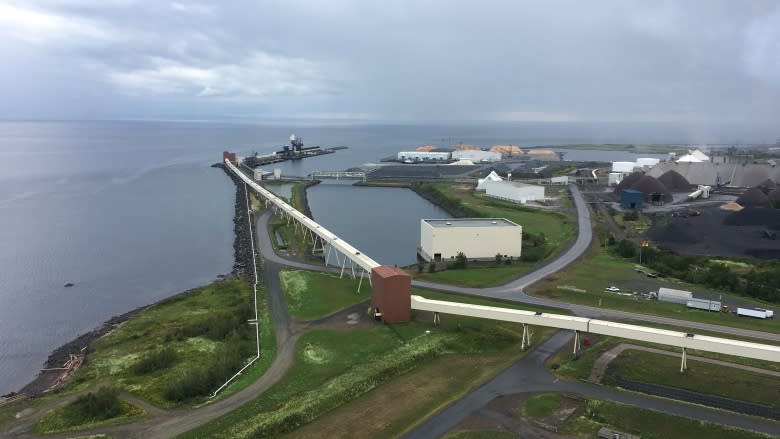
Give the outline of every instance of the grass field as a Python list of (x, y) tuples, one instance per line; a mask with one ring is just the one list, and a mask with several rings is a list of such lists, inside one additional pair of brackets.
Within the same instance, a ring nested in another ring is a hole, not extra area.
[(728, 398), (771, 405), (776, 409), (780, 409), (780, 378), (719, 365), (715, 365), (688, 359), (688, 370), (680, 374), (678, 361), (665, 355), (634, 350), (626, 350), (612, 362), (605, 377), (605, 384), (616, 385), (615, 378), (619, 376), (624, 379), (654, 383), (685, 389), (701, 393), (716, 395)]
[(505, 284), (527, 272), (537, 265), (536, 263), (523, 262), (513, 261), (512, 265), (504, 265), (492, 267), (480, 267), (460, 269), (452, 269), (430, 273), (422, 273), (414, 277), (418, 279), (432, 281), (440, 283), (466, 286), (469, 287), (485, 287)]
[(362, 302), (370, 298), (370, 286), (367, 278), (362, 282), (361, 291), (358, 292), (359, 279), (340, 278), (336, 275), (298, 270), (285, 270), (280, 273), (280, 279), (287, 301), (288, 310), (291, 316), (298, 319), (309, 320), (324, 317), (349, 306)]
[[(651, 282), (655, 289), (661, 286), (679, 289), (691, 289), (689, 285), (673, 279), (655, 279), (651, 281), (634, 271), (636, 264), (628, 260), (611, 255), (601, 248), (595, 242), (584, 258), (570, 266), (563, 271), (543, 279), (528, 290), (530, 294), (566, 302), (646, 314), (664, 316), (678, 319), (771, 332), (780, 332), (780, 319), (771, 319), (763, 320), (740, 317), (727, 314), (690, 309), (683, 305), (661, 302), (654, 300), (637, 300), (633, 297), (622, 296), (605, 291), (606, 287), (614, 285), (620, 287), (626, 285), (630, 286), (640, 282), (645, 285)], [(583, 293), (558, 288), (560, 286), (571, 286), (587, 291)], [(739, 298), (743, 301), (750, 302), (749, 298)], [(760, 302), (755, 302), (756, 306), (760, 306)]]
[[(523, 232), (537, 235), (543, 234), (545, 238), (545, 247), (539, 249), (539, 260), (529, 261), (515, 261), (510, 265), (506, 265), (471, 268), (456, 270), (443, 270), (432, 273), (421, 273), (417, 278), (438, 282), (475, 287), (483, 287), (503, 284), (528, 272), (543, 261), (562, 251), (574, 237), (576, 232), (573, 220), (563, 213), (531, 208), (487, 197), (482, 193), (473, 191), (467, 186), (450, 183), (427, 183), (420, 188), (449, 203), (455, 204), (472, 216), (505, 218), (523, 226)], [(525, 252), (536, 251), (532, 248), (525, 248)]]
[[(213, 334), (215, 318), (221, 321), (246, 307), (254, 314), (250, 305), (251, 288), (242, 280), (229, 280), (214, 283), (194, 290), (187, 294), (167, 299), (139, 313), (110, 333), (91, 344), (95, 350), (67, 389), (67, 393), (81, 390), (97, 383), (112, 383), (120, 389), (134, 394), (158, 406), (169, 407), (179, 405), (164, 397), (168, 383), (190, 370), (213, 362), (227, 340)], [(275, 340), (271, 323), (265, 305), (264, 291), (259, 291), (258, 296), (260, 303), (262, 344), (264, 352), (263, 359), (247, 371), (246, 376), (226, 390), (225, 395), (232, 393), (263, 373), (269, 366), (275, 352)], [(133, 368), (146, 355), (157, 351), (162, 346), (173, 348), (177, 357), (171, 364), (149, 373), (138, 374)], [(241, 336), (248, 348), (254, 348), (254, 329), (243, 322), (236, 322), (236, 331), (246, 331)], [(203, 401), (200, 397), (187, 401), (186, 405), (196, 405)], [(247, 349), (246, 360), (253, 356), (254, 349)]]
[(591, 400), (586, 403), (586, 414), (568, 421), (562, 433), (588, 437), (595, 437), (598, 430), (605, 425), (621, 431), (639, 435), (643, 438), (696, 438), (719, 439), (766, 439), (768, 436), (744, 430), (731, 429), (720, 425), (702, 422), (636, 407), (619, 404), (609, 401)]
[(460, 185), (454, 185), (450, 183), (432, 183), (435, 189), (446, 196), (460, 200), (464, 207), (472, 209), (482, 217), (492, 217), (505, 218), (523, 226), (523, 231), (535, 234), (543, 233), (547, 239), (551, 252), (555, 253), (563, 248), (575, 235), (575, 226), (572, 219), (562, 213), (546, 211), (490, 198), (479, 192), (472, 191), (467, 187)]
[[(413, 322), (391, 325), (378, 325), (370, 329), (353, 329), (346, 331), (318, 329), (303, 335), (298, 343), (298, 360), (281, 382), (249, 404), (183, 436), (187, 438), (265, 436), (291, 432), (314, 419), (313, 427), (324, 421), (323, 428), (357, 429), (321, 416), (333, 409), (364, 427), (365, 415), (358, 415), (365, 410), (376, 411), (376, 405), (365, 402), (386, 398), (387, 394), (381, 390), (403, 385), (407, 388), (422, 386), (430, 391), (431, 396), (386, 407), (393, 412), (393, 432), (404, 431), (449, 398), (454, 398), (520, 354), (519, 345), (522, 325), (454, 316), (443, 317), (441, 326), (434, 328), (426, 313), (415, 313)], [(454, 299), (452, 295), (425, 292), (426, 297)], [(548, 333), (539, 328), (534, 340), (539, 340)], [(421, 356), (408, 356), (419, 348), (425, 350)], [(504, 304), (484, 299), (471, 299), (481, 303)], [(454, 371), (452, 364), (463, 365)]]
[(559, 394), (551, 393), (544, 393), (546, 394), (535, 395), (524, 402), (521, 409), (523, 416), (535, 419), (544, 419), (551, 415), (561, 404), (561, 397)]
[(70, 415), (71, 406), (67, 406), (56, 409), (43, 416), (34, 427), (34, 432), (38, 434), (50, 434), (82, 430), (129, 423), (138, 421), (144, 417), (145, 413), (141, 408), (133, 405), (126, 401), (120, 401), (121, 407), (121, 411), (118, 415), (108, 419), (98, 420), (92, 420), (85, 422), (75, 422)]
[[(416, 424), (441, 407), (468, 391), (476, 382), (486, 379), (503, 366), (508, 364), (507, 355), (458, 355), (454, 354), (440, 357), (419, 367), (413, 371), (375, 389), (363, 396), (292, 432), (284, 437), (296, 438), (367, 437), (378, 439), (399, 437), (411, 426)], [(381, 422), (365, 422), (376, 414), (377, 407), (382, 407)]]

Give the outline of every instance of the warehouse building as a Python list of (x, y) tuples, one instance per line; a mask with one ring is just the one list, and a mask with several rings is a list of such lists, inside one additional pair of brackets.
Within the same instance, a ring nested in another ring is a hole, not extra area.
[(505, 257), (512, 257), (516, 259), (521, 256), (522, 240), (522, 226), (503, 218), (461, 218), (457, 219), (421, 219), (420, 245), (417, 253), (426, 261), (438, 261), (454, 259), (459, 252), (463, 252), (469, 260), (493, 260), (498, 253)]
[(660, 287), (657, 294), (657, 299), (660, 301), (680, 304), (687, 305), (687, 303), (693, 299), (693, 294), (689, 291)]
[(491, 197), (509, 201), (514, 203), (525, 204), (529, 201), (543, 200), (545, 197), (545, 188), (542, 186), (533, 185), (510, 181), (486, 182), (484, 186), (486, 190), (486, 195)]
[(643, 207), (644, 195), (643, 193), (637, 190), (631, 189), (625, 189), (621, 191), (620, 200), (621, 206), (626, 209), (640, 209)]
[(502, 160), (502, 156), (499, 152), (494, 152), (478, 150), (457, 150), (452, 152), (452, 159), (457, 160), (470, 160), (473, 162), (496, 162)]
[(406, 151), (404, 152), (399, 152), (397, 155), (397, 160), (404, 162), (417, 162), (440, 161), (445, 161), (449, 160), (451, 156), (451, 152), (436, 152), (414, 151)]

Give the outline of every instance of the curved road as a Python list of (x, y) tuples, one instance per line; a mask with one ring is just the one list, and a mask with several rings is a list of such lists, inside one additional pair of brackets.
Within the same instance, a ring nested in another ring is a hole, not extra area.
[(548, 372), (544, 366), (545, 360), (571, 341), (572, 334), (565, 331), (559, 331), (537, 347), (523, 358), (487, 382), (425, 421), (407, 434), (405, 439), (425, 439), (443, 436), (471, 414), (481, 409), (496, 397), (518, 393), (537, 392), (552, 392), (577, 394), (589, 397), (612, 401), (662, 412), (692, 419), (756, 431), (775, 436), (780, 435), (780, 424), (772, 421), (721, 411), (661, 398), (654, 398), (635, 393), (619, 391), (606, 387), (583, 383), (559, 380)]

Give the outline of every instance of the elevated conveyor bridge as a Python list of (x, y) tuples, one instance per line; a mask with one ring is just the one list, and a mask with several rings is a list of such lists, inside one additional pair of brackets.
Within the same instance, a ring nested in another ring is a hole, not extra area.
[[(378, 317), (389, 323), (409, 320), (410, 310), (434, 312), (434, 324), (440, 320), (439, 314), (447, 314), (467, 316), (520, 323), (524, 328), (522, 342), (523, 349), (530, 345), (529, 325), (543, 326), (571, 330), (575, 333), (573, 353), (577, 357), (581, 348), (581, 334), (591, 333), (674, 346), (682, 349), (681, 371), (687, 369), (687, 349), (693, 349), (762, 360), (780, 362), (780, 346), (770, 345), (668, 330), (582, 317), (427, 299), (417, 295), (411, 295), (411, 277), (400, 269), (381, 265), (284, 201), (249, 178), (226, 158), (225, 163), (228, 168), (269, 203), (273, 204), (289, 220), (294, 221), (344, 257), (342, 262), (339, 258), (342, 276), (348, 259), (353, 273), (355, 265), (375, 279), (372, 283), (372, 307)], [(387, 316), (400, 316), (390, 321)]]

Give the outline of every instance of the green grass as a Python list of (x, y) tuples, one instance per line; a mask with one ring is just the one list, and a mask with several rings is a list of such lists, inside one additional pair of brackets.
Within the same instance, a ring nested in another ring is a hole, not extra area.
[(557, 253), (574, 237), (576, 232), (573, 220), (564, 214), (536, 209), (490, 198), (479, 192), (470, 191), (462, 186), (445, 183), (432, 183), (431, 185), (439, 192), (449, 198), (460, 200), (464, 206), (478, 213), (480, 217), (491, 217), (506, 218), (524, 227), (523, 231), (535, 234), (542, 233), (546, 236), (548, 244), (551, 248), (551, 253)]
[[(595, 243), (584, 259), (570, 266), (563, 271), (547, 277), (530, 288), (529, 294), (572, 303), (598, 307), (601, 300), (601, 307), (644, 314), (663, 316), (677, 319), (770, 332), (780, 332), (780, 319), (749, 319), (728, 314), (691, 309), (682, 305), (651, 300), (636, 300), (632, 297), (621, 296), (604, 290), (607, 286), (618, 285), (622, 282), (651, 281), (633, 271), (636, 263), (607, 253)], [(692, 286), (671, 278), (659, 279), (652, 279), (656, 289), (660, 286), (679, 289), (688, 289)], [(587, 291), (583, 293), (556, 288), (560, 286), (573, 286)], [(748, 298), (739, 297), (741, 301), (750, 302)]]
[(475, 429), (471, 430), (463, 430), (449, 433), (442, 437), (442, 439), (512, 439), (517, 437), (515, 434), (504, 430), (492, 429)]
[[(454, 316), (443, 316), (441, 326), (435, 328), (430, 321), (415, 314), (415, 320), (407, 323), (390, 325), (378, 325), (369, 330), (357, 329), (342, 331), (318, 329), (303, 335), (299, 341), (297, 361), (282, 380), (258, 398), (234, 411), (182, 436), (186, 438), (201, 438), (243, 433), (266, 423), (263, 419), (276, 419), (288, 429), (291, 416), (307, 406), (306, 413), (314, 412), (318, 414), (358, 397), (359, 393), (346, 395), (333, 391), (334, 386), (340, 389), (351, 379), (358, 383), (364, 382), (366, 367), (389, 377), (397, 376), (395, 369), (383, 371), (401, 352), (402, 346), (415, 344), (430, 337), (441, 337), (443, 352), (461, 354), (478, 354), (483, 353), (513, 356), (519, 355), (519, 343), (523, 327), (517, 324)], [(425, 297), (454, 299), (452, 295), (425, 291)], [(321, 392), (339, 401), (337, 405), (328, 397), (322, 397), (317, 404), (310, 404), (312, 398)], [(504, 303), (480, 298), (469, 299), (483, 304), (504, 305)], [(535, 343), (549, 333), (539, 328), (535, 336)], [(427, 360), (419, 360), (406, 370), (425, 364)], [(241, 428), (228, 433), (229, 429), (240, 424)], [(243, 423), (248, 419), (256, 420), (249, 423)], [(310, 419), (311, 414), (304, 417)]]
[[(191, 292), (164, 300), (139, 313), (110, 333), (91, 344), (95, 351), (91, 354), (88, 362), (80, 369), (66, 393), (82, 390), (98, 383), (110, 383), (122, 390), (136, 395), (164, 408), (178, 405), (166, 399), (165, 388), (187, 370), (205, 366), (216, 360), (215, 356), (225, 342), (214, 335), (213, 321), (215, 316), (238, 316), (237, 309), (251, 310), (251, 288), (244, 280), (229, 280), (218, 282), (196, 289)], [(262, 374), (269, 366), (275, 352), (275, 340), (265, 304), (265, 294), (261, 289), (257, 294), (260, 302), (262, 341), (264, 359), (254, 366), (224, 394), (229, 394), (248, 384), (248, 377), (256, 377)], [(172, 348), (176, 354), (176, 360), (172, 365), (144, 374), (135, 374), (134, 367), (145, 354), (158, 350), (159, 345)], [(247, 360), (254, 356), (254, 328), (240, 320), (236, 325)], [(198, 405), (206, 398), (195, 398), (185, 405)], [(196, 334), (204, 330), (210, 331), (204, 335)]]
[[(255, 400), (205, 425), (182, 436), (191, 438), (213, 437), (221, 434), (229, 428), (260, 413), (268, 413), (284, 407), (287, 402), (313, 389), (317, 389), (329, 380), (345, 373), (355, 366), (379, 358), (385, 353), (398, 348), (402, 344), (388, 326), (377, 326), (369, 330), (351, 330), (347, 332), (319, 329), (305, 334), (300, 338), (297, 348), (298, 352), (296, 362), (281, 381)], [(312, 356), (310, 352), (315, 352), (317, 356)]]
[(616, 377), (631, 380), (664, 385), (739, 400), (771, 405), (776, 409), (780, 409), (780, 379), (776, 377), (719, 365), (710, 364), (689, 359), (687, 372), (679, 373), (679, 361), (672, 357), (655, 353), (632, 350), (627, 350), (610, 363), (605, 379), (606, 384), (616, 384)]
[(685, 418), (641, 408), (620, 404), (608, 401), (590, 400), (591, 405), (594, 416), (590, 418), (583, 416), (571, 419), (563, 429), (563, 433), (579, 436), (594, 437), (600, 427), (606, 426), (622, 431), (638, 435), (645, 439), (662, 438), (696, 438), (719, 439), (767, 439), (765, 435)]
[(538, 264), (535, 263), (513, 261), (512, 265), (504, 265), (492, 267), (478, 267), (462, 269), (451, 269), (429, 273), (423, 273), (416, 276), (417, 279), (441, 283), (466, 286), (469, 287), (485, 287), (505, 284), (530, 271)]
[(79, 421), (75, 421), (72, 412), (74, 408), (72, 405), (65, 406), (48, 413), (39, 420), (34, 427), (34, 432), (38, 434), (50, 434), (96, 428), (100, 427), (130, 423), (140, 420), (145, 416), (145, 412), (140, 408), (131, 404), (128, 401), (120, 400), (121, 411), (117, 416), (106, 419), (92, 419), (85, 422)]
[(560, 394), (550, 393), (546, 393), (544, 394), (537, 395), (526, 400), (521, 409), (523, 416), (524, 416), (534, 419), (545, 419), (551, 415), (559, 408), (562, 401)]
[(324, 317), (347, 307), (361, 302), (370, 298), (370, 286), (367, 278), (363, 280), (360, 292), (357, 291), (360, 281), (356, 279), (340, 278), (336, 275), (298, 270), (285, 270), (280, 273), (280, 279), (287, 300), (287, 304), (290, 315), (299, 319), (310, 320)]

